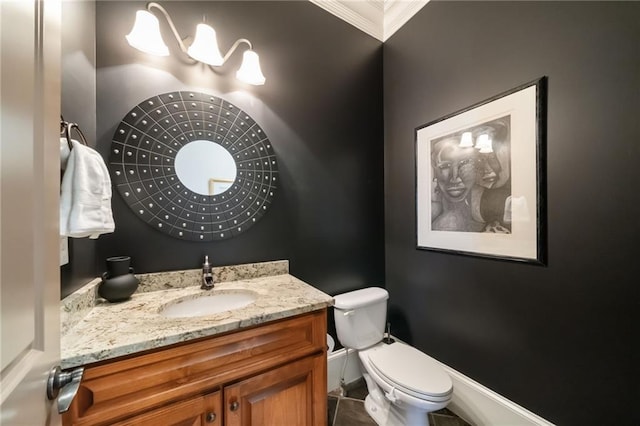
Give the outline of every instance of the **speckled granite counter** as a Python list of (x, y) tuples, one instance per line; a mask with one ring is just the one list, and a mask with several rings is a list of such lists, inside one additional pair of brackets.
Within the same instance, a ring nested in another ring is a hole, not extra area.
[[(214, 290), (200, 290), (201, 270), (193, 270), (137, 275), (140, 280), (140, 287), (130, 300), (119, 303), (109, 303), (97, 295), (97, 288), (100, 283), (99, 277), (61, 301), (61, 367), (65, 369), (208, 336), (320, 309), (333, 305), (333, 298), (298, 279), (288, 274), (288, 261), (278, 261), (214, 268), (215, 286)], [(257, 294), (257, 300), (246, 307), (207, 316), (183, 318), (165, 318), (159, 313), (164, 306), (176, 299), (230, 292), (231, 291), (250, 291)]]

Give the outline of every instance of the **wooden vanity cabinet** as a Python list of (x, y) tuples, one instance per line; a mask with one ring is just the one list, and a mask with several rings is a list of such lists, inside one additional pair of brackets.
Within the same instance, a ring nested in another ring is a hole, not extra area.
[(327, 380), (326, 335), (326, 308), (317, 311), (225, 334), (193, 341), (135, 355), (86, 366), (83, 381), (69, 411), (62, 416), (64, 426), (79, 425), (159, 426), (168, 425), (239, 426), (257, 425), (272, 426), (317, 426), (326, 424)]
[(295, 362), (247, 379), (224, 388), (225, 416), (225, 426), (275, 425), (282, 426), (312, 425), (325, 424), (327, 395), (326, 390), (322, 393), (313, 391), (316, 382), (323, 380), (322, 370), (325, 369), (324, 380), (326, 384), (326, 357), (318, 355), (307, 357)]
[(158, 426), (162, 425), (199, 426), (222, 426), (221, 405), (221, 392), (219, 391), (212, 394), (196, 397), (162, 407), (133, 417), (123, 421), (112, 423), (113, 426)]

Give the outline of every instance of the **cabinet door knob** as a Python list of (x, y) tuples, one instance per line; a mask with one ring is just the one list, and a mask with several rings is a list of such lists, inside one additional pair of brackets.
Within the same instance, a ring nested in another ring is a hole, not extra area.
[(213, 423), (216, 419), (217, 417), (215, 413), (211, 412), (208, 412), (206, 416), (206, 421), (209, 423)]
[(239, 407), (239, 403), (236, 401), (235, 401), (230, 404), (230, 410), (233, 411), (237, 411)]

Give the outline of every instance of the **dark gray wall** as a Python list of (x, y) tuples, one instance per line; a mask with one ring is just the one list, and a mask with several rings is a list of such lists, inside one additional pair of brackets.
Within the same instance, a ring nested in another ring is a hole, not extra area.
[[(635, 188), (640, 160), (638, 112), (640, 108), (640, 2), (586, 2), (431, 2), (384, 44), (386, 283), (401, 333), (419, 348), (452, 367), (549, 420), (562, 425), (639, 424), (638, 403), (638, 248), (640, 205)], [(547, 168), (548, 186), (548, 266), (544, 267), (415, 250), (414, 131), (416, 127), (544, 75), (549, 76)]]
[[(62, 6), (63, 23), (62, 28), (62, 58), (61, 111), (66, 121), (77, 123), (85, 136), (90, 146), (96, 147), (96, 80), (95, 57), (95, 1), (63, 1)], [(96, 242), (85, 238), (80, 239), (68, 238), (70, 263), (61, 267), (61, 297), (63, 298), (85, 284), (96, 276)], [(77, 138), (74, 132), (73, 137)]]
[(200, 64), (190, 65), (167, 31), (168, 26), (159, 13), (165, 40), (172, 53), (170, 57), (152, 57), (130, 47), (124, 37), (131, 29), (137, 9), (145, 7), (143, 2), (97, 2), (97, 127), (98, 149), (106, 158), (116, 126), (132, 107), (154, 95), (176, 90), (197, 90), (221, 97), (235, 104), (253, 117), (269, 136), (278, 159), (281, 185), (271, 207), (255, 226), (237, 237), (220, 242), (202, 243), (181, 241), (156, 231), (137, 218), (116, 192), (113, 198), (116, 232), (98, 239), (97, 256), (100, 270), (106, 257), (117, 255), (130, 255), (136, 272), (199, 268), (206, 253), (215, 266), (289, 258), (291, 273), (330, 294), (382, 282), (384, 275), (383, 209), (382, 44), (308, 2), (217, 2), (163, 2), (182, 36), (193, 35), (196, 25), (204, 15), (217, 32), (221, 50), (225, 52), (238, 37), (249, 38), (260, 55), (262, 68), (267, 80), (265, 86), (255, 87), (238, 82), (233, 76), (243, 55), (237, 51), (221, 71), (215, 72)]

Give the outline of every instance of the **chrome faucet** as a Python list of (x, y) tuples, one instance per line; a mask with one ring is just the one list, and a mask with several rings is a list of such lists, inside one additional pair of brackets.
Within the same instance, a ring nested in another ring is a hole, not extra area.
[(207, 256), (205, 254), (205, 259), (203, 265), (203, 281), (201, 289), (210, 290), (214, 288), (214, 279), (212, 270), (212, 266), (210, 264)]

